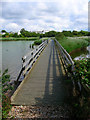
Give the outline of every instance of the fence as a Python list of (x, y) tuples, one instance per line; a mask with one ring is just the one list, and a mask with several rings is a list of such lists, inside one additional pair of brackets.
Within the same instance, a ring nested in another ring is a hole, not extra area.
[(67, 73), (67, 69), (68, 65), (72, 65), (72, 69), (74, 69), (74, 63), (71, 57), (67, 52), (60, 44), (55, 38), (55, 40), (56, 44), (60, 53), (60, 57), (64, 67), (64, 68)]

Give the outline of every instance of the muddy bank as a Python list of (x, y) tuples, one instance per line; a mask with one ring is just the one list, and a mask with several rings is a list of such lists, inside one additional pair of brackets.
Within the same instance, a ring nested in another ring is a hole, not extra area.
[(73, 59), (76, 57), (81, 55), (84, 54), (86, 55), (88, 52), (86, 47), (82, 47), (84, 48), (79, 48), (75, 50), (73, 50), (73, 51), (69, 53)]

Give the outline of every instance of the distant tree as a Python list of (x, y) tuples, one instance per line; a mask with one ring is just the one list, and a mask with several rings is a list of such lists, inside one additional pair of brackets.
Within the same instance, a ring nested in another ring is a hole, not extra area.
[(79, 33), (81, 36), (88, 36), (88, 32), (86, 31), (81, 30)]
[(25, 37), (21, 34), (17, 35), (20, 37), (24, 37), (23, 38)]
[(73, 30), (72, 34), (75, 36), (79, 35), (78, 34), (78, 32), (77, 31)]
[(67, 37), (72, 37), (73, 35), (71, 31), (62, 31), (63, 34)]
[(13, 36), (14, 37), (16, 38), (19, 37), (18, 33), (14, 33)]
[(63, 39), (65, 37), (63, 33), (61, 32), (57, 32), (56, 37), (55, 35), (56, 39), (60, 38), (58, 39)]
[(21, 34), (25, 37), (26, 37), (26, 31), (23, 27), (20, 31)]
[(11, 33), (10, 32), (9, 37), (14, 37), (14, 35), (15, 34)]
[(55, 37), (56, 33), (56, 31), (48, 31), (50, 32), (46, 32), (45, 35), (47, 37)]
[(6, 33), (6, 30), (3, 30), (0, 32), (5, 33)]
[(40, 34), (40, 38), (45, 37), (43, 34)]
[(23, 27), (21, 30), (20, 30), (21, 35), (22, 34), (26, 31)]
[(88, 36), (90, 36), (90, 32), (88, 32)]
[(6, 32), (4, 35), (1, 36), (4, 37), (8, 38), (9, 37), (9, 33)]

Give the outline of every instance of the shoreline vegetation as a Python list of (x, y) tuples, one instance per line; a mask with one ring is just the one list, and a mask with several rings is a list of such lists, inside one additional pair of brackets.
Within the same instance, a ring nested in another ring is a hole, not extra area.
[[(41, 44), (43, 41), (48, 40), (47, 36), (46, 38), (42, 38), (38, 40), (35, 40), (33, 44), (32, 45), (33, 46), (35, 46), (36, 44), (36, 46)], [(31, 46), (31, 45), (30, 45), (30, 46)]]
[[(56, 38), (59, 42), (66, 50), (69, 54), (72, 54), (72, 52), (79, 50), (77, 49), (81, 50), (79, 49), (84, 49), (88, 46), (90, 45), (90, 38), (86, 38), (82, 37), (81, 38), (77, 37), (67, 37), (59, 38), (61, 37), (56, 37)], [(42, 40), (46, 40), (48, 37), (41, 38), (41, 39), (38, 37), (27, 37), (23, 38), (0, 38), (0, 41), (32, 41), (36, 42), (32, 45), (38, 45), (38, 41), (39, 43), (40, 41), (39, 45), (41, 42)]]
[(40, 37), (29, 37), (21, 38), (23, 37), (17, 38), (11, 37), (5, 38), (1, 37), (3, 38), (0, 38), (0, 41), (32, 41), (40, 39), (38, 38)]
[(56, 38), (59, 42), (66, 50), (69, 54), (70, 53), (73, 51), (82, 48), (80, 49), (87, 47), (90, 43), (90, 38), (87, 36), (90, 36), (90, 32), (81, 30), (82, 31), (77, 31), (75, 30), (71, 31), (67, 31), (63, 30), (62, 32), (52, 31), (46, 32), (42, 31), (38, 32), (39, 31), (35, 32), (28, 31), (23, 28), (22, 28), (19, 33), (15, 32), (7, 32), (6, 30), (2, 30), (0, 36), (0, 41), (38, 41), (43, 39), (41, 38), (45, 38), (45, 39), (50, 37), (52, 38)]

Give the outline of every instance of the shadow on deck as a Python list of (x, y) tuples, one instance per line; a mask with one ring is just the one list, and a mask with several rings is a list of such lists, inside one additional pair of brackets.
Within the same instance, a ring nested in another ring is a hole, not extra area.
[[(69, 95), (65, 85), (65, 82), (67, 78), (65, 75), (63, 75), (62, 69), (59, 57), (56, 49), (54, 43), (54, 41), (52, 41), (52, 44), (50, 50), (50, 54), (48, 64), (46, 79), (45, 87), (45, 91), (43, 99), (39, 97), (37, 97), (35, 98), (36, 102), (36, 105), (55, 105), (53, 106), (61, 105), (67, 102)], [(52, 72), (52, 76), (51, 74)]]

